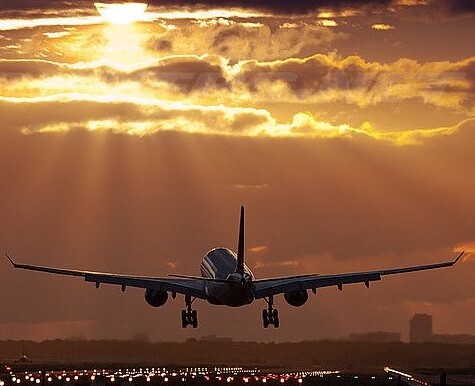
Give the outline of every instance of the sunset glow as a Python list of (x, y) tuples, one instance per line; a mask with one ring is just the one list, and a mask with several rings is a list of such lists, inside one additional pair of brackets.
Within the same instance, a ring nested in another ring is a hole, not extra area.
[[(408, 317), (419, 310), (433, 314), (441, 333), (475, 334), (475, 194), (475, 136), (475, 52), (473, 44), (475, 13), (472, 3), (457, 0), (323, 1), (199, 1), (101, 2), (4, 0), (0, 19), (0, 212), (4, 224), (0, 236), (5, 249), (34, 264), (165, 277), (170, 272), (196, 275), (202, 254), (215, 245), (236, 248), (236, 209), (245, 204), (249, 222), (248, 262), (257, 277), (370, 270), (449, 260), (460, 250), (468, 253), (453, 270), (375, 283), (369, 291), (364, 285), (339, 290), (323, 289), (304, 307), (292, 311), (283, 308), (281, 336), (262, 333), (257, 314), (265, 305), (223, 313), (221, 309), (203, 306), (199, 313), (204, 325), (197, 335), (180, 335), (177, 340), (214, 334), (239, 340), (288, 341), (344, 337), (351, 333), (384, 330), (406, 333)], [(19, 276), (0, 268), (0, 283), (16, 291), (0, 291), (0, 301), (8, 311), (0, 316), (2, 335), (35, 339), (55, 338), (54, 334), (104, 338), (128, 338), (141, 331), (160, 341), (181, 334), (176, 317), (184, 302), (180, 296), (164, 312), (145, 308), (143, 293), (127, 289), (127, 297), (107, 288), (96, 291), (58, 279), (49, 281), (34, 275), (19, 287)]]

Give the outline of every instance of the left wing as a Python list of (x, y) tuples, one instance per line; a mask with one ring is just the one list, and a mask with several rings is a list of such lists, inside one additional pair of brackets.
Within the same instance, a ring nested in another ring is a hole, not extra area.
[(253, 281), (254, 285), (254, 294), (256, 299), (293, 291), (315, 289), (322, 287), (335, 286), (342, 290), (344, 284), (359, 283), (363, 282), (368, 288), (370, 282), (381, 280), (381, 276), (406, 273), (454, 266), (465, 253), (461, 252), (454, 261), (452, 261), (434, 264), (414, 266), (385, 270), (329, 275), (318, 275), (318, 274), (257, 280)]
[(201, 299), (206, 299), (205, 285), (206, 279), (201, 280), (188, 278), (162, 278), (138, 276), (77, 270), (61, 269), (57, 268), (23, 264), (19, 264), (13, 261), (7, 253), (6, 256), (15, 268), (69, 276), (74, 276), (83, 277), (85, 281), (95, 283), (97, 288), (102, 283), (122, 286), (123, 291), (127, 286), (182, 294)]

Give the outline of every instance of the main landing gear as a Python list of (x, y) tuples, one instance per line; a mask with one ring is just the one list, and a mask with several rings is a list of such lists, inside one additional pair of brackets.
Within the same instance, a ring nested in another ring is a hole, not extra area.
[(190, 324), (193, 328), (197, 328), (198, 324), (197, 311), (192, 309), (192, 303), (193, 303), (195, 299), (192, 299), (191, 296), (187, 295), (186, 294), (185, 299), (186, 309), (181, 312), (182, 327), (185, 328)]
[(268, 309), (263, 309), (262, 313), (263, 327), (267, 329), (269, 325), (273, 325), (275, 328), (279, 328), (280, 323), (279, 320), (278, 310), (273, 308), (273, 296), (269, 296), (269, 300), (265, 299), (268, 305)]

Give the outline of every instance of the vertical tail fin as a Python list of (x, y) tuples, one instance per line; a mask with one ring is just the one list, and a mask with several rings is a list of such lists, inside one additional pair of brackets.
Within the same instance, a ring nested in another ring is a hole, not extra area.
[(244, 251), (245, 247), (244, 234), (244, 206), (241, 206), (240, 216), (239, 231), (238, 242), (237, 257), (237, 261), (236, 272), (241, 274), (244, 273)]

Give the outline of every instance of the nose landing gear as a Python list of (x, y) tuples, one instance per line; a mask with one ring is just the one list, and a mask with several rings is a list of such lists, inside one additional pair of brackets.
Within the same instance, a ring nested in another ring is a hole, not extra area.
[(280, 324), (278, 310), (273, 308), (273, 296), (269, 296), (269, 300), (265, 299), (268, 305), (268, 309), (263, 309), (262, 313), (263, 327), (268, 329), (269, 325), (273, 325), (275, 328), (279, 328)]
[(197, 328), (198, 324), (197, 311), (192, 309), (192, 304), (195, 299), (192, 299), (191, 296), (187, 295), (185, 297), (186, 310), (182, 310), (181, 315), (182, 327), (185, 328), (190, 324), (193, 328)]

